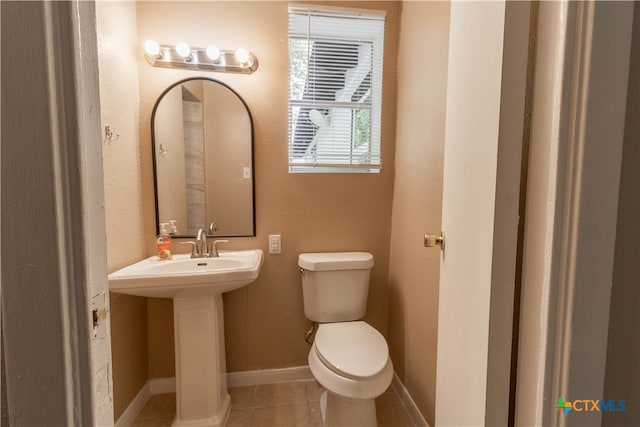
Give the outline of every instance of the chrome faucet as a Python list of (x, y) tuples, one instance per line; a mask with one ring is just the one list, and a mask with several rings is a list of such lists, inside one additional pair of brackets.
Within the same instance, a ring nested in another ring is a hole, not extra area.
[(219, 254), (217, 245), (220, 243), (228, 243), (228, 240), (214, 240), (212, 244), (210, 250), (207, 244), (207, 235), (204, 229), (199, 229), (197, 233), (195, 241), (181, 242), (181, 244), (192, 244), (191, 258), (198, 258), (219, 257)]
[(208, 252), (207, 237), (206, 231), (202, 228), (198, 230), (196, 238), (196, 245), (198, 248), (198, 250), (201, 255), (201, 257), (207, 257), (209, 256)]
[(202, 258), (209, 257), (208, 249), (206, 240), (207, 236), (204, 229), (199, 229), (197, 233), (196, 240), (194, 241), (181, 242), (181, 244), (188, 244), (192, 245), (192, 249), (190, 258)]

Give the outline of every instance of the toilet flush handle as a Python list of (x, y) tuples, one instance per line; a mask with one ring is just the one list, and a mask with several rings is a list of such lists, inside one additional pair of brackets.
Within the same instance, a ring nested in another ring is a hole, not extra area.
[(312, 322), (312, 324), (311, 328), (307, 331), (306, 335), (305, 340), (308, 344), (313, 344), (318, 325), (318, 323), (316, 322)]

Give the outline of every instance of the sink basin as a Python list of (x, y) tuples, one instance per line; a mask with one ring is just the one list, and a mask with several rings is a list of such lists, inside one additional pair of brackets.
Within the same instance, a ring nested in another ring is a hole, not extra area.
[(235, 251), (220, 251), (220, 256), (213, 258), (197, 258), (191, 259), (189, 254), (182, 254), (174, 255), (172, 260), (166, 261), (157, 261), (155, 257), (148, 258), (112, 273), (108, 277), (110, 291), (125, 294), (148, 297), (187, 298), (219, 294), (237, 289), (252, 282), (258, 277), (263, 261), (263, 253), (260, 249)]

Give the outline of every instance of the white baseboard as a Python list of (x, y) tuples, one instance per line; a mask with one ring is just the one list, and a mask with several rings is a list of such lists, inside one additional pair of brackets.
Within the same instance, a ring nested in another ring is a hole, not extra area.
[(118, 419), (115, 424), (115, 427), (127, 427), (132, 426), (135, 421), (137, 417), (145, 405), (149, 400), (151, 395), (149, 382), (146, 382), (135, 397)]
[(239, 387), (253, 385), (267, 384), (305, 380), (313, 380), (314, 378), (308, 366), (299, 366), (297, 367), (246, 371), (227, 373), (227, 381), (228, 387)]
[(404, 385), (399, 378), (395, 372), (392, 383), (392, 386), (396, 392), (399, 398), (406, 408), (409, 415), (413, 422), (414, 426), (419, 427), (429, 427), (429, 425), (422, 415), (414, 401), (407, 390)]

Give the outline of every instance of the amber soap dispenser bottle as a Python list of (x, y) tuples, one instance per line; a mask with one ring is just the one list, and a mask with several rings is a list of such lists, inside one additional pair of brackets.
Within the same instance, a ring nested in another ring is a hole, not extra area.
[(157, 261), (164, 261), (172, 259), (171, 248), (171, 238), (167, 232), (165, 227), (169, 223), (160, 223), (160, 232), (157, 238)]

